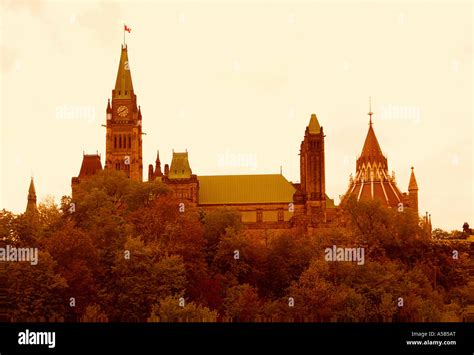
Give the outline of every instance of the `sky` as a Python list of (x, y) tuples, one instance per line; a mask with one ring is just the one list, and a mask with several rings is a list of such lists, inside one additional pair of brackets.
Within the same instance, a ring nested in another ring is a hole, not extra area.
[(420, 212), (430, 211), (434, 228), (460, 229), (466, 220), (474, 227), (473, 186), (473, 5), (469, 2), (424, 2), (226, 1), (102, 1), (0, 1), (0, 207), (19, 213), (25, 210), (30, 177), (34, 176), (38, 200), (70, 194), (71, 177), (78, 175), (83, 153), (100, 153), (104, 164), (106, 105), (115, 83), (125, 22), (131, 30), (126, 39), (134, 88), (143, 116), (144, 178), (149, 163), (153, 163), (159, 148), (162, 165), (170, 163), (172, 151), (188, 151), (193, 174), (206, 175), (280, 173), (280, 166), (286, 178), (296, 183), (299, 179), (299, 147), (312, 112), (316, 114), (325, 131), (326, 193), (337, 202), (346, 191), (368, 129), (369, 96), (371, 97), (375, 133), (401, 190), (406, 192), (412, 165), (418, 182)]

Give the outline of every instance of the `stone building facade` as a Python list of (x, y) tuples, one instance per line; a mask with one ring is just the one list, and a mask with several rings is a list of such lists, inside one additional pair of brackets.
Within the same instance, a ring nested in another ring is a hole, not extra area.
[[(206, 211), (226, 206), (238, 210), (243, 221), (249, 229), (282, 230), (303, 226), (308, 229), (324, 228), (336, 223), (339, 215), (339, 209), (326, 194), (325, 161), (325, 135), (316, 115), (312, 114), (306, 127), (300, 149), (300, 182), (294, 183), (289, 181), (281, 174), (200, 176), (192, 173), (189, 152), (173, 152), (170, 165), (166, 164), (162, 172), (160, 157), (158, 153), (154, 166), (148, 165), (148, 181), (160, 181), (170, 188), (175, 197), (187, 204), (192, 204)], [(142, 156), (142, 116), (133, 87), (127, 47), (122, 45), (116, 84), (106, 108), (106, 144), (105, 169), (112, 169), (124, 172), (129, 178), (142, 182), (143, 161)], [(418, 188), (413, 169), (407, 193), (402, 193), (397, 186), (394, 175), (389, 175), (387, 159), (382, 153), (372, 125), (372, 112), (370, 112), (369, 130), (360, 156), (357, 160), (355, 179), (351, 176), (348, 191), (342, 196), (342, 202), (351, 195), (358, 199), (376, 199), (389, 208), (411, 207), (418, 211)], [(101, 158), (97, 155), (84, 155), (79, 176), (72, 179), (73, 195), (75, 186), (102, 169)]]

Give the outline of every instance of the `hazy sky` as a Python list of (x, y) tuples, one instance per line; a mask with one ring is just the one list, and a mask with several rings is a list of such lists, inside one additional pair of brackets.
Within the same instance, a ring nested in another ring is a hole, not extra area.
[(0, 58), (1, 62), (0, 97), (0, 207), (19, 212), (25, 209), (29, 178), (33, 173), (39, 201), (50, 194), (58, 198), (70, 192), (71, 177), (78, 175), (83, 152), (105, 154), (105, 108), (115, 82), (125, 22), (133, 30), (127, 39), (133, 84), (143, 115), (144, 178), (159, 149), (163, 166), (171, 160), (172, 150), (188, 150), (193, 173), (200, 175), (278, 173), (281, 165), (288, 180), (299, 181), (299, 146), (312, 111), (316, 113), (326, 135), (326, 187), (328, 195), (336, 200), (345, 192), (368, 129), (368, 97), (372, 96), (375, 132), (402, 191), (407, 191), (410, 167), (414, 166), (419, 187), (420, 211), (431, 211), (434, 227), (459, 230), (465, 220), (473, 226), (473, 95), (472, 8), (471, 3), (433, 2), (410, 3), (372, 2), (256, 2), (95, 2), (35, 2), (0, 1)]

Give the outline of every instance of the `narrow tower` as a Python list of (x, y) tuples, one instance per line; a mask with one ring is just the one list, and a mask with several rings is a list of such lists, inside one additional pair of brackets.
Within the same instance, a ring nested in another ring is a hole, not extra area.
[(157, 155), (155, 163), (155, 169), (154, 169), (152, 164), (149, 164), (148, 176), (148, 180), (150, 181), (154, 181), (155, 179), (163, 176), (163, 174), (161, 170), (161, 164), (159, 155), (159, 151), (157, 151)]
[(33, 178), (32, 176), (30, 183), (27, 200), (27, 205), (25, 213), (36, 213), (38, 212), (36, 204), (37, 200)]
[(120, 60), (117, 75), (115, 87), (112, 91), (112, 100), (108, 102), (106, 113), (106, 157), (105, 168), (123, 171), (130, 178), (141, 182), (143, 178), (142, 149), (142, 120), (140, 107), (137, 104), (137, 98), (134, 92), (131, 75), (130, 67), (128, 57), (127, 46), (122, 45)]
[(324, 134), (323, 129), (319, 123), (316, 115), (312, 113), (309, 124), (306, 128), (304, 139), (301, 144), (300, 153), (300, 190), (304, 197), (306, 215), (310, 215), (312, 223), (321, 222), (325, 222), (326, 203), (325, 184)]
[(414, 167), (411, 167), (411, 174), (408, 189), (409, 194), (408, 194), (410, 202), (410, 207), (414, 209), (418, 215), (418, 187), (414, 172)]

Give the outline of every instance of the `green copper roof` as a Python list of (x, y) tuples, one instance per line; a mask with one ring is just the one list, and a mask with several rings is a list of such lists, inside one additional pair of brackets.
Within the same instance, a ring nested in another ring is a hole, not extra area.
[(122, 46), (120, 59), (115, 88), (115, 96), (119, 98), (130, 98), (133, 87), (130, 68), (128, 57), (127, 48), (126, 46)]
[(168, 177), (171, 179), (187, 179), (191, 177), (192, 173), (189, 162), (188, 157), (188, 153), (186, 152), (177, 153), (173, 152), (173, 155)]
[(317, 118), (316, 114), (313, 113), (311, 116), (310, 121), (308, 128), (309, 128), (309, 133), (313, 134), (317, 134), (320, 133), (321, 129), (320, 125)]
[(265, 175), (233, 175), (211, 176), (198, 176), (199, 186), (199, 203), (204, 205), (207, 204), (225, 204), (266, 203), (289, 203), (293, 201), (293, 196), (295, 189), (291, 183), (287, 181), (284, 176), (277, 174), (269, 174)]

